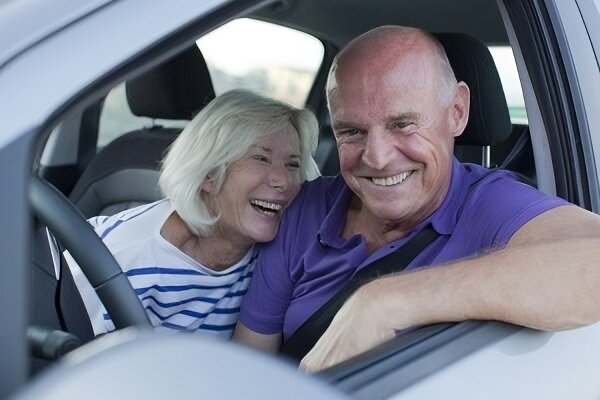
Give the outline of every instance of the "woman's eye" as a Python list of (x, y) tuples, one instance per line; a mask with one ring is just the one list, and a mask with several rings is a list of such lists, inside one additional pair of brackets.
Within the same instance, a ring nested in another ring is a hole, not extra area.
[(263, 155), (256, 155), (252, 156), (253, 159), (261, 162), (268, 163), (270, 162), (269, 158)]
[(301, 168), (300, 167), (300, 163), (298, 162), (289, 162), (288, 164), (288, 168), (295, 169)]

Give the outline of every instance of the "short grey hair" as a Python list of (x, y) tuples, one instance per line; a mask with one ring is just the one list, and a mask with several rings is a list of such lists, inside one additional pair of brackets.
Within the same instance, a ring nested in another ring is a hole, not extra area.
[(225, 179), (228, 167), (243, 156), (259, 139), (291, 126), (298, 132), (300, 146), (300, 171), (302, 180), (312, 180), (321, 174), (313, 157), (318, 143), (318, 123), (313, 113), (305, 109), (299, 109), (280, 101), (268, 98), (246, 90), (232, 90), (219, 96), (212, 101), (192, 119), (171, 146), (163, 161), (159, 183), (161, 189), (183, 221), (194, 234), (205, 236), (210, 234), (212, 227), (220, 217), (211, 213), (201, 193), (201, 187), (208, 176), (213, 180), (213, 190), (210, 195), (218, 193)]

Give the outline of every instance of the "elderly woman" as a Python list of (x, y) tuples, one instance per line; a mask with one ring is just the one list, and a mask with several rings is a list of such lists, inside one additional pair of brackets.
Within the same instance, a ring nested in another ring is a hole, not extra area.
[[(179, 330), (203, 331), (227, 338), (231, 337), (237, 318), (241, 299), (246, 292), (257, 256), (257, 243), (270, 241), (275, 237), (282, 214), (297, 194), (302, 182), (320, 174), (312, 156), (316, 148), (318, 129), (315, 117), (307, 110), (298, 110), (278, 101), (240, 90), (234, 90), (217, 97), (193, 119), (174, 142), (164, 160), (159, 184), (166, 198), (154, 203), (127, 210), (110, 217), (94, 217), (90, 221), (128, 277), (154, 325)], [(68, 253), (66, 257), (91, 319), (95, 334), (113, 330), (114, 325), (91, 287)]]

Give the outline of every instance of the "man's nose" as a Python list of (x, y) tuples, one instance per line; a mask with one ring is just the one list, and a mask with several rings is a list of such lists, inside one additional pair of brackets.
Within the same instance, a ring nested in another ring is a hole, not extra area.
[(390, 162), (392, 157), (394, 156), (393, 151), (394, 146), (390, 139), (384, 130), (373, 130), (367, 133), (366, 143), (363, 154), (363, 160), (367, 166), (374, 169), (381, 170)]

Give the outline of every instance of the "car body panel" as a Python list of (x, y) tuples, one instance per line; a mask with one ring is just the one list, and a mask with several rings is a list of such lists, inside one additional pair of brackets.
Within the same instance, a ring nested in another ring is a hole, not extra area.
[[(4, 397), (26, 384), (27, 378), (27, 350), (25, 341), (27, 277), (23, 271), (28, 267), (29, 223), (26, 192), (35, 144), (59, 122), (74, 118), (89, 103), (102, 97), (114, 84), (156, 64), (178, 51), (177, 45), (146, 63), (132, 63), (148, 51), (219, 8), (233, 3), (252, 11), (256, 1), (194, 0), (167, 1), (109, 0), (24, 0), (5, 3), (0, 8), (0, 106), (3, 111), (3, 127), (0, 133), (0, 183), (5, 188), (0, 195), (0, 218), (4, 222), (0, 251), (4, 256), (3, 277), (0, 281), (0, 312), (8, 329), (0, 329), (0, 344), (3, 361), (0, 365), (0, 397)], [(398, 399), (470, 396), (485, 398), (597, 398), (600, 392), (597, 376), (600, 347), (596, 345), (600, 332), (600, 323), (592, 326), (564, 332), (546, 333), (524, 329), (467, 352), (460, 358), (404, 387), (389, 389), (384, 393), (395, 393)], [(600, 212), (600, 166), (596, 162), (600, 149), (600, 91), (600, 73), (598, 58), (600, 53), (599, 0), (578, 0), (574, 2), (547, 0), (554, 13), (553, 23), (557, 31), (571, 91), (574, 95), (575, 110), (583, 148), (585, 171), (575, 171), (587, 184), (593, 211)], [(507, 25), (508, 37), (514, 48), (522, 78), (534, 144), (535, 160), (542, 190), (551, 194), (555, 186), (553, 170), (561, 167), (552, 164), (546, 130), (519, 44), (501, 0), (500, 13)], [(294, 15), (304, 3), (285, 1), (254, 15), (292, 26), (301, 25), (304, 18), (316, 20), (301, 27), (308, 31), (316, 31), (328, 25), (331, 14), (316, 15), (306, 12), (294, 23)], [(427, 7), (437, 2), (406, 2), (408, 10), (425, 15)], [(344, 2), (337, 0), (324, 4), (332, 12), (344, 13)], [(343, 45), (352, 35), (330, 33), (336, 44)], [(489, 37), (502, 42), (506, 37), (496, 27)], [(341, 18), (327, 28), (343, 27), (349, 20)], [(215, 24), (226, 22), (230, 15), (216, 15)], [(370, 27), (366, 24), (352, 27), (354, 34)], [(379, 16), (373, 23), (399, 21)], [(202, 25), (197, 31), (210, 30), (214, 25)], [(268, 368), (265, 368), (265, 388), (269, 385)], [(431, 26), (450, 27), (440, 20), (437, 26), (433, 20)], [(292, 382), (285, 390), (295, 393)], [(478, 23), (475, 30), (484, 28)]]
[(8, 62), (26, 49), (47, 38), (72, 23), (82, 18), (114, 0), (65, 0), (49, 2), (42, 0), (14, 0), (2, 3), (2, 13), (0, 13), (0, 25), (2, 32), (0, 36), (0, 67)]
[[(18, 110), (3, 117), (4, 128), (0, 138), (0, 147), (20, 134), (38, 127), (45, 123), (48, 118), (69, 104), (84, 89), (95, 83), (143, 50), (164, 38), (178, 28), (193, 22), (197, 17), (227, 3), (222, 0), (208, 0), (204, 1), (184, 0), (173, 3), (165, 0), (153, 2), (151, 6), (142, 0), (131, 0), (110, 3), (91, 14), (74, 22), (43, 39), (37, 41), (35, 47), (20, 53), (0, 69), (0, 106), (5, 109)], [(32, 7), (30, 14), (23, 13), (21, 23), (35, 18), (37, 9)], [(131, 29), (130, 16), (145, 22)], [(3, 26), (0, 30), (0, 37), (5, 33)], [(42, 65), (44, 74), (38, 72)], [(110, 28), (110, 35), (105, 34)]]
[(392, 399), (467, 398), (484, 398), (489, 400), (538, 398), (548, 400), (557, 399), (595, 399), (600, 392), (600, 379), (598, 379), (598, 361), (600, 357), (600, 346), (597, 341), (600, 336), (600, 323), (588, 327), (557, 333), (536, 331), (525, 329), (477, 352), (470, 355), (409, 388), (397, 395)]
[[(320, 399), (343, 400), (349, 397), (317, 379), (297, 373), (294, 366), (240, 345), (233, 345), (211, 337), (200, 340), (192, 334), (175, 335), (165, 332), (145, 331), (130, 328), (111, 333), (68, 355), (60, 365), (43, 376), (35, 383), (15, 397), (15, 399), (69, 399), (80, 398), (91, 399), (176, 398), (190, 397), (229, 399), (253, 398), (258, 399)], [(67, 385), (57, 385), (61, 381), (71, 382)], [(137, 375), (131, 371), (144, 371)], [(205, 360), (216, 360), (209, 363)]]

